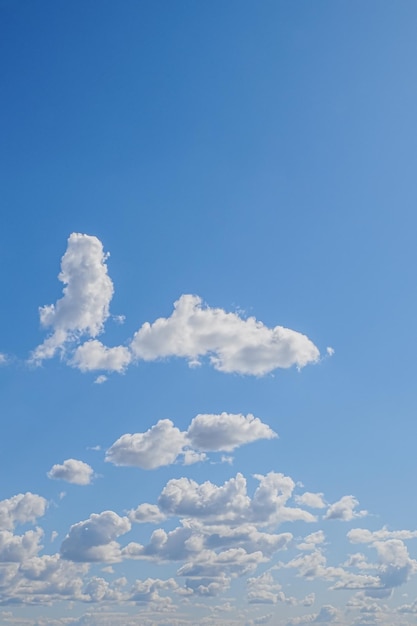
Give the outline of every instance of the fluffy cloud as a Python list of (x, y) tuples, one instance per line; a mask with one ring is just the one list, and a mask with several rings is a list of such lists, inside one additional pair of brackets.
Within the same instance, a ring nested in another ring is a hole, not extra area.
[(70, 361), (71, 365), (78, 368), (82, 372), (101, 370), (123, 372), (131, 361), (132, 356), (128, 348), (123, 346), (109, 347), (104, 346), (100, 341), (93, 339), (86, 342), (75, 350), (74, 354)]
[(120, 545), (114, 540), (118, 537), (128, 532), (131, 527), (131, 523), (127, 517), (121, 517), (112, 511), (105, 511), (99, 514), (93, 514), (86, 520), (72, 525), (68, 534), (61, 545), (61, 554), (62, 558), (78, 562), (93, 562), (97, 561), (114, 562), (120, 560)]
[[(107, 347), (95, 338), (103, 331), (104, 325), (109, 316), (109, 306), (114, 292), (113, 283), (108, 275), (106, 262), (107, 258), (100, 240), (96, 237), (72, 232), (68, 240), (67, 249), (61, 260), (61, 271), (58, 278), (64, 284), (63, 297), (53, 304), (40, 307), (40, 320), (43, 327), (52, 329), (51, 335), (32, 352), (31, 361), (37, 363), (61, 353), (69, 364), (84, 372), (100, 370), (123, 372), (132, 361), (151, 361), (172, 357), (186, 358), (191, 366), (199, 365), (202, 357), (207, 357), (215, 369), (224, 372), (262, 376), (278, 368), (288, 368), (294, 365), (301, 368), (310, 363), (318, 362), (320, 355), (319, 350), (308, 337), (296, 331), (280, 326), (269, 328), (253, 317), (243, 318), (239, 314), (203, 305), (201, 298), (195, 295), (183, 294), (174, 304), (174, 310), (170, 317), (158, 319), (152, 323), (145, 322), (126, 346)], [(88, 338), (82, 345), (78, 345), (83, 338)], [(124, 316), (117, 316), (116, 320), (122, 321)]]
[(243, 548), (233, 548), (219, 553), (209, 550), (203, 550), (196, 554), (194, 558), (179, 568), (178, 575), (192, 577), (218, 578), (224, 574), (236, 577), (244, 575), (253, 572), (259, 565), (267, 560), (260, 551), (251, 553), (247, 553)]
[(44, 515), (46, 509), (47, 503), (46, 499), (29, 491), (25, 494), (19, 494), (7, 499), (0, 501), (0, 530), (12, 530), (16, 524), (24, 524), (29, 522), (33, 522), (38, 518)]
[(316, 521), (315, 517), (308, 512), (297, 507), (287, 506), (287, 502), (291, 498), (295, 485), (294, 481), (289, 477), (279, 473), (271, 472), (265, 476), (259, 475), (254, 476), (259, 482), (252, 499), (248, 496), (246, 479), (240, 472), (221, 486), (217, 486), (209, 481), (200, 484), (188, 478), (172, 479), (166, 484), (158, 499), (158, 506), (161, 513), (170, 516), (188, 517), (204, 520), (206, 524), (233, 524), (254, 523), (262, 525), (274, 524), (298, 520), (308, 522)]
[(360, 511), (355, 511), (355, 509), (359, 503), (357, 499), (350, 495), (342, 497), (339, 501), (329, 506), (324, 519), (334, 520), (349, 521), (355, 518), (362, 517), (367, 515), (367, 511), (364, 510)]
[(275, 432), (271, 430), (269, 426), (265, 424), (259, 419), (250, 414), (246, 416), (239, 414), (229, 414), (224, 412), (220, 415), (204, 414), (199, 414), (192, 421), (187, 431), (187, 435), (191, 445), (199, 450), (210, 451), (233, 451), (236, 447), (261, 439), (271, 439), (277, 436)]
[(0, 531), (0, 563), (17, 562), (22, 562), (37, 554), (41, 548), (40, 541), (43, 535), (43, 531), (39, 528), (35, 530), (29, 530), (21, 536), (13, 535), (13, 533), (9, 531)]
[(402, 541), (397, 539), (390, 539), (386, 541), (376, 541), (373, 545), (377, 551), (380, 564), (379, 575), (382, 586), (387, 589), (391, 589), (399, 586), (407, 582), (411, 574), (417, 571), (417, 562), (410, 558), (406, 547)]
[(154, 505), (145, 503), (140, 505), (134, 510), (129, 513), (129, 518), (132, 522), (139, 523), (158, 523), (165, 520), (166, 516), (162, 513), (157, 505)]
[(158, 421), (158, 423), (144, 433), (126, 434), (120, 437), (108, 450), (106, 454), (106, 460), (116, 465), (134, 466), (146, 469), (152, 469), (176, 462), (181, 454), (183, 463), (187, 465), (207, 459), (205, 451), (230, 451), (241, 445), (263, 439), (270, 439), (277, 436), (270, 428), (259, 419), (250, 414), (246, 415), (223, 413), (219, 415), (205, 414), (197, 415), (192, 421), (187, 431), (181, 431), (175, 427), (172, 421), (167, 419)]
[(302, 367), (309, 363), (317, 362), (320, 355), (315, 345), (303, 334), (280, 326), (270, 329), (253, 317), (244, 319), (235, 313), (229, 313), (219, 308), (204, 307), (200, 297), (193, 295), (182, 295), (174, 305), (174, 310), (170, 318), (159, 318), (153, 323), (146, 322), (134, 336), (131, 345), (132, 352), (137, 359), (149, 361), (173, 356), (187, 358), (191, 365), (198, 365), (200, 357), (208, 355), (211, 363), (217, 370), (224, 372), (233, 372), (262, 376), (278, 368), (287, 368), (295, 365)]
[(174, 591), (178, 589), (178, 585), (174, 579), (172, 578), (165, 580), (148, 578), (145, 580), (136, 580), (131, 591), (130, 599), (140, 605), (153, 604), (159, 606), (164, 605), (169, 598), (162, 598), (158, 591), (165, 590)]
[(295, 497), (297, 503), (310, 508), (325, 508), (326, 504), (325, 505), (323, 493), (318, 493), (306, 492), (302, 494)]
[(61, 261), (61, 271), (58, 278), (65, 285), (63, 289), (63, 297), (54, 304), (46, 305), (40, 308), (40, 318), (42, 326), (46, 328), (52, 328), (52, 334), (32, 353), (32, 360), (38, 362), (54, 356), (58, 350), (62, 349), (68, 341), (77, 339), (84, 334), (94, 338), (103, 330), (104, 323), (109, 315), (109, 305), (113, 295), (113, 284), (107, 273), (106, 257), (104, 253), (102, 244), (98, 238), (84, 234), (72, 233), (68, 240), (67, 249)]
[(82, 461), (74, 459), (67, 459), (61, 464), (55, 464), (47, 474), (50, 479), (63, 480), (70, 483), (80, 485), (89, 485), (94, 475), (94, 472), (90, 465)]
[(133, 466), (140, 467), (144, 469), (153, 469), (162, 466), (174, 463), (177, 458), (181, 453), (186, 443), (185, 433), (176, 428), (171, 420), (165, 419), (160, 421), (150, 429), (144, 433), (126, 434), (120, 437), (107, 451), (106, 456), (106, 460), (116, 465)]
[(297, 548), (301, 550), (306, 551), (315, 549), (317, 545), (323, 543), (325, 539), (324, 531), (320, 530), (310, 534), (304, 538), (303, 542), (297, 545)]
[(281, 589), (281, 585), (275, 582), (271, 573), (272, 572), (266, 572), (255, 578), (249, 578), (247, 581), (247, 597), (250, 604), (275, 604), (279, 602), (285, 602), (286, 598)]

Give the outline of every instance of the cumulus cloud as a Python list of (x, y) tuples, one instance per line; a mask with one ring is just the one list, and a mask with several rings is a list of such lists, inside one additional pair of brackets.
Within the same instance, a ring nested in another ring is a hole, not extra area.
[(297, 548), (301, 550), (306, 551), (315, 549), (318, 544), (322, 544), (325, 540), (325, 536), (323, 530), (318, 531), (310, 534), (305, 537), (302, 543), (298, 544)]
[(296, 502), (304, 506), (308, 506), (310, 508), (325, 508), (326, 504), (324, 500), (324, 493), (318, 493), (306, 492), (303, 494), (295, 496)]
[(410, 558), (406, 547), (402, 541), (398, 539), (390, 539), (386, 541), (376, 541), (373, 545), (377, 551), (380, 564), (379, 575), (382, 586), (387, 589), (391, 589), (399, 586), (407, 582), (411, 574), (417, 571), (417, 562)]
[(366, 516), (368, 514), (366, 510), (356, 511), (355, 510), (359, 503), (357, 499), (351, 495), (347, 495), (342, 497), (339, 501), (329, 506), (324, 519), (334, 520), (349, 521), (355, 518)]
[(253, 572), (259, 565), (267, 560), (260, 551), (248, 553), (242, 548), (232, 548), (219, 553), (209, 550), (203, 550), (198, 553), (178, 570), (178, 575), (192, 577), (218, 578), (224, 573), (234, 578), (246, 574)]
[(239, 414), (230, 414), (225, 412), (218, 415), (208, 414), (199, 414), (192, 421), (187, 431), (181, 431), (168, 419), (161, 420), (155, 425), (144, 433), (124, 434), (107, 450), (106, 460), (116, 465), (133, 466), (145, 469), (152, 469), (174, 463), (181, 457), (184, 465), (189, 465), (207, 459), (206, 451), (230, 451), (242, 445), (262, 439), (269, 439), (277, 437), (276, 433), (259, 419), (250, 414), (246, 416)]
[(21, 562), (25, 561), (33, 556), (37, 555), (42, 546), (39, 544), (43, 536), (43, 532), (39, 527), (35, 530), (29, 530), (21, 536), (15, 535), (9, 531), (0, 531), (0, 563), (17, 562)]
[[(203, 305), (201, 297), (183, 293), (175, 303), (171, 316), (144, 323), (127, 344), (109, 347), (97, 339), (110, 315), (109, 307), (114, 291), (113, 283), (109, 276), (106, 263), (108, 255), (104, 253), (102, 243), (97, 237), (73, 232), (68, 239), (67, 249), (61, 260), (61, 271), (58, 278), (64, 284), (63, 295), (56, 303), (43, 306), (39, 309), (41, 325), (53, 332), (32, 352), (31, 361), (37, 364), (60, 353), (68, 364), (84, 372), (100, 370), (122, 372), (134, 361), (152, 361), (172, 357), (186, 358), (191, 366), (199, 365), (205, 356), (214, 368), (223, 372), (262, 376), (278, 368), (303, 367), (308, 364), (319, 362), (320, 351), (306, 335), (283, 326), (268, 327), (253, 317), (245, 318), (237, 313)], [(118, 323), (124, 321), (124, 316), (111, 316)]]
[(247, 596), (249, 604), (276, 604), (279, 602), (284, 602), (287, 600), (283, 592), (280, 584), (276, 583), (273, 578), (272, 573), (268, 571), (257, 577), (247, 579)]
[(277, 437), (276, 433), (259, 419), (250, 414), (246, 416), (239, 414), (231, 414), (222, 412), (220, 415), (204, 414), (199, 414), (192, 421), (187, 431), (187, 435), (191, 445), (198, 449), (208, 451), (224, 451), (229, 452), (242, 445), (248, 443), (261, 439), (271, 439)]
[(94, 562), (98, 561), (109, 562), (114, 562), (120, 560), (120, 545), (114, 540), (129, 531), (131, 527), (131, 523), (127, 517), (121, 517), (112, 511), (105, 511), (99, 514), (92, 514), (88, 519), (72, 525), (61, 546), (61, 558), (78, 562)]
[(300, 521), (311, 522), (316, 521), (316, 517), (301, 508), (291, 506), (287, 504), (292, 495), (295, 484), (291, 478), (279, 473), (270, 472), (266, 475), (255, 475), (259, 483), (252, 498), (248, 495), (246, 478), (240, 473), (228, 480), (223, 485), (218, 486), (209, 481), (200, 484), (188, 478), (171, 479), (163, 489), (158, 499), (158, 506), (161, 513), (167, 516), (177, 516), (183, 518), (194, 518), (202, 520), (207, 524), (233, 524), (254, 523), (262, 525), (276, 524), (288, 521)]
[(149, 361), (170, 357), (182, 357), (187, 359), (191, 365), (196, 365), (201, 357), (208, 355), (211, 364), (219, 371), (263, 376), (277, 368), (287, 368), (295, 365), (300, 368), (319, 359), (319, 351), (309, 338), (298, 332), (279, 326), (270, 329), (253, 317), (244, 319), (235, 313), (229, 313), (220, 308), (204, 307), (200, 297), (193, 295), (183, 295), (175, 302), (173, 314), (168, 318), (159, 318), (153, 323), (146, 322), (134, 336), (131, 345), (131, 350), (137, 359)]
[(63, 480), (70, 483), (80, 485), (86, 485), (90, 484), (94, 475), (94, 472), (91, 466), (82, 461), (74, 459), (67, 459), (61, 464), (55, 464), (47, 474), (50, 479)]
[(78, 368), (82, 372), (101, 370), (123, 372), (131, 361), (132, 356), (128, 348), (122, 346), (108, 347), (104, 346), (101, 342), (95, 339), (91, 339), (80, 346), (76, 348), (73, 356), (70, 361), (71, 365)]
[(62, 350), (67, 342), (85, 335), (93, 338), (102, 332), (105, 322), (109, 316), (109, 305), (113, 295), (113, 283), (108, 275), (106, 262), (107, 256), (104, 252), (102, 244), (97, 237), (72, 232), (68, 240), (67, 249), (61, 261), (61, 271), (58, 278), (64, 284), (63, 297), (54, 304), (46, 305), (39, 308), (40, 320), (43, 327), (52, 329), (52, 334), (40, 345), (36, 348), (32, 355), (32, 361), (38, 362), (54, 356), (58, 350)]
[(136, 509), (129, 512), (129, 518), (132, 522), (139, 523), (158, 523), (165, 520), (166, 516), (162, 513), (157, 505), (154, 505), (146, 503), (139, 505)]
[(168, 419), (161, 420), (147, 431), (143, 433), (127, 434), (120, 437), (107, 451), (106, 456), (106, 460), (116, 465), (140, 467), (144, 469), (153, 469), (174, 463), (183, 450), (186, 444), (186, 438), (185, 434), (175, 427), (172, 421)]
[(33, 522), (38, 518), (44, 515), (47, 505), (46, 499), (30, 492), (23, 494), (19, 494), (7, 499), (0, 501), (0, 530), (12, 530), (18, 524), (24, 524), (29, 522)]

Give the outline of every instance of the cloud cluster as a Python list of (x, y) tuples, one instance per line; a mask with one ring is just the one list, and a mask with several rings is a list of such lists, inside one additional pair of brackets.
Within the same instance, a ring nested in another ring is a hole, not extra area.
[[(162, 515), (203, 520), (205, 524), (237, 524), (254, 523), (259, 526), (275, 525), (285, 522), (299, 521), (314, 522), (317, 518), (307, 511), (298, 507), (290, 506), (288, 502), (292, 496), (295, 484), (291, 478), (280, 473), (271, 472), (264, 476), (260, 475), (255, 476), (259, 483), (251, 499), (248, 493), (246, 478), (240, 473), (219, 486), (209, 481), (200, 484), (188, 478), (170, 479), (162, 491), (158, 499), (158, 509), (152, 509), (154, 516), (158, 510)], [(136, 518), (136, 511), (132, 511), (130, 515), (132, 520)]]
[(99, 239), (89, 235), (72, 233), (69, 238), (66, 252), (62, 258), (59, 279), (64, 284), (63, 297), (53, 304), (40, 307), (40, 318), (43, 328), (52, 328), (52, 333), (32, 352), (31, 361), (38, 364), (59, 352), (70, 365), (84, 372), (97, 370), (123, 372), (130, 363), (137, 361), (153, 361), (172, 357), (185, 358), (191, 366), (199, 365), (205, 356), (214, 368), (223, 372), (262, 376), (276, 369), (294, 366), (301, 368), (310, 363), (316, 363), (320, 357), (319, 350), (308, 337), (301, 333), (281, 326), (270, 328), (253, 317), (245, 318), (236, 313), (203, 305), (201, 297), (185, 293), (175, 302), (172, 314), (168, 318), (161, 317), (151, 323), (146, 321), (125, 345), (108, 347), (96, 338), (104, 329), (104, 324), (109, 316), (109, 308), (114, 290), (106, 265), (107, 256)]
[(106, 460), (116, 465), (133, 466), (145, 469), (151, 469), (175, 463), (181, 455), (184, 464), (188, 465), (206, 458), (205, 452), (222, 451), (232, 451), (238, 447), (262, 439), (271, 439), (277, 437), (276, 433), (259, 419), (251, 415), (223, 413), (217, 415), (213, 414), (200, 414), (195, 417), (186, 431), (181, 431), (168, 419), (161, 420), (148, 430), (142, 433), (124, 434), (107, 450)]

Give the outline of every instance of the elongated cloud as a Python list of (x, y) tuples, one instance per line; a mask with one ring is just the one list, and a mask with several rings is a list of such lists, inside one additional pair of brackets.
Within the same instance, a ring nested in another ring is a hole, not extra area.
[(239, 414), (231, 414), (223, 412), (221, 415), (203, 414), (199, 414), (192, 421), (187, 431), (187, 435), (191, 445), (198, 449), (206, 451), (231, 451), (240, 446), (261, 439), (269, 439), (277, 437), (270, 427), (257, 418), (250, 414), (246, 416)]
[(113, 295), (113, 284), (108, 275), (106, 262), (107, 256), (104, 252), (102, 244), (97, 237), (72, 232), (68, 240), (67, 249), (61, 261), (61, 271), (58, 278), (65, 285), (63, 289), (63, 297), (54, 304), (46, 305), (39, 308), (40, 320), (43, 327), (52, 329), (52, 333), (32, 354), (33, 361), (38, 362), (54, 356), (56, 352), (64, 347), (67, 341), (79, 338), (84, 335), (95, 338), (102, 331), (105, 322), (109, 315), (109, 305)]
[(124, 434), (109, 448), (106, 454), (106, 460), (116, 465), (134, 466), (146, 469), (151, 469), (175, 463), (181, 455), (185, 466), (206, 459), (206, 451), (231, 451), (242, 445), (262, 439), (271, 439), (277, 437), (276, 433), (259, 419), (250, 414), (246, 415), (224, 413), (218, 415), (208, 414), (199, 414), (192, 421), (187, 431), (181, 431), (168, 419), (162, 420), (144, 433)]
[(232, 372), (262, 376), (278, 368), (287, 368), (295, 365), (302, 367), (309, 363), (318, 361), (320, 354), (315, 345), (303, 334), (280, 326), (270, 329), (253, 317), (242, 319), (237, 313), (229, 313), (219, 308), (204, 307), (200, 297), (193, 295), (182, 295), (174, 305), (174, 310), (170, 318), (159, 318), (153, 323), (145, 323), (135, 335), (130, 346), (135, 358), (149, 361), (170, 357), (184, 357), (193, 365), (199, 364), (201, 357), (208, 355), (211, 363), (217, 370), (230, 373)]
[[(298, 521), (312, 522), (316, 521), (316, 517), (301, 508), (290, 506), (288, 502), (292, 496), (295, 484), (291, 477), (279, 473), (271, 472), (266, 475), (255, 475), (259, 483), (252, 498), (248, 495), (246, 478), (240, 473), (228, 480), (223, 485), (218, 486), (209, 481), (200, 484), (188, 478), (170, 479), (163, 489), (158, 499), (158, 509), (162, 515), (203, 520), (205, 524), (233, 524), (255, 523), (261, 526), (285, 522)], [(140, 511), (130, 511), (130, 519), (136, 522), (136, 515), (139, 514), (139, 522), (143, 508), (143, 504)], [(156, 515), (157, 510), (154, 506), (151, 514)]]

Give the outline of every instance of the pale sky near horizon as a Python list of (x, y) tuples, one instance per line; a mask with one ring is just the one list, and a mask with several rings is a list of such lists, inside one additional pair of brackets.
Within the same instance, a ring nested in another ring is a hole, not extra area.
[(0, 626), (301, 626), (320, 623), (338, 626), (410, 626), (417, 624), (416, 383), (416, 315), (417, 5), (414, 1), (248, 0), (123, 0), (0, 0), (1, 133), (0, 150), (1, 262), (0, 409), (2, 415), (0, 509)]

